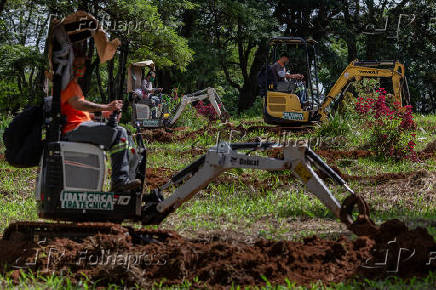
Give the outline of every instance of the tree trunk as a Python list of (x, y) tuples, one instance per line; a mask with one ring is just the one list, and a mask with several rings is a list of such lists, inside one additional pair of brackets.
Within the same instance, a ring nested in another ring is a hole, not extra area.
[(104, 93), (104, 92), (101, 81), (100, 69), (100, 65), (98, 64), (97, 63), (96, 70), (96, 74), (98, 87), (100, 95), (101, 101), (101, 103), (105, 104), (108, 103), (106, 96)]
[(158, 83), (156, 83), (156, 87), (160, 87), (164, 89), (164, 90), (168, 90), (170, 89), (172, 85), (171, 80), (171, 76), (172, 74), (170, 70), (166, 69), (164, 70), (158, 70), (157, 75), (158, 73), (159, 78), (158, 79)]
[(257, 75), (260, 70), (265, 63), (266, 58), (267, 54), (267, 49), (266, 42), (262, 42), (262, 43), (258, 48), (255, 54), (248, 78), (244, 83), (243, 87), (238, 91), (240, 92), (239, 96), (238, 109), (238, 113), (249, 108), (252, 106), (258, 94)]
[(122, 41), (121, 52), (121, 53), (119, 57), (118, 70), (117, 76), (118, 84), (116, 95), (118, 100), (122, 100), (123, 99), (124, 91), (124, 85), (126, 74), (126, 65), (128, 56), (129, 48), (129, 42), (126, 40)]
[(110, 102), (114, 100), (114, 91), (113, 87), (114, 79), (113, 73), (114, 65), (114, 59), (110, 59), (112, 60), (109, 60), (107, 65), (108, 75), (108, 83), (107, 88), (108, 102)]
[(357, 44), (356, 46), (357, 41), (355, 36), (351, 34), (346, 38), (348, 57), (348, 63), (349, 63), (355, 59), (357, 58)]
[(7, 1), (8, 0), (0, 0), (0, 14), (4, 9), (4, 7)]

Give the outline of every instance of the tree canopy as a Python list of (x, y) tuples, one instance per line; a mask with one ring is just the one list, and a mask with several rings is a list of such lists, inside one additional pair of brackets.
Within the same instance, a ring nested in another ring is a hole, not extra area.
[(220, 87), (232, 112), (243, 111), (251, 107), (257, 97), (257, 74), (266, 61), (268, 39), (273, 36), (300, 36), (318, 41), (320, 79), (325, 89), (329, 89), (349, 62), (357, 58), (370, 60), (397, 59), (405, 63), (413, 102), (416, 110), (426, 113), (436, 112), (436, 74), (434, 65), (436, 58), (436, 2), (432, 0), (298, 0), (292, 1), (270, 0), (182, 0), (178, 1), (162, 0), (112, 0), (96, 1), (10, 0), (0, 2), (0, 112), (15, 112), (25, 104), (36, 102), (43, 96), (44, 71), (48, 68), (46, 40), (49, 20), (54, 16), (62, 17), (79, 10), (90, 12), (99, 20), (111, 39), (119, 38), (122, 44), (114, 59), (101, 66), (92, 41), (87, 44), (87, 52), (90, 58), (87, 64), (87, 72), (81, 83), (84, 92), (91, 98), (102, 102), (126, 98), (126, 77), (128, 63), (152, 58), (158, 69), (158, 83), (167, 90), (177, 86), (185, 92), (208, 87)]

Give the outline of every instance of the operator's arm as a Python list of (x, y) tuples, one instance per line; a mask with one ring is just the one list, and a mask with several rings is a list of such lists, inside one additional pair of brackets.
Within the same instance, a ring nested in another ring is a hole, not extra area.
[(112, 111), (117, 110), (121, 110), (123, 105), (122, 101), (118, 100), (113, 101), (109, 104), (105, 105), (101, 104), (97, 104), (93, 102), (89, 101), (85, 99), (82, 99), (78, 96), (72, 96), (68, 101), (68, 102), (73, 108), (77, 110), (91, 112)]
[(301, 74), (291, 74), (287, 73), (286, 76), (287, 79), (300, 79), (300, 80), (304, 79), (304, 76)]

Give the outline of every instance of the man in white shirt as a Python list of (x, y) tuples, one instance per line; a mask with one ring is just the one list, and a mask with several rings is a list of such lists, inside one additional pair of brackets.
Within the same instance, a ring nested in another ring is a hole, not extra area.
[(155, 79), (156, 75), (155, 72), (150, 70), (147, 75), (146, 78), (142, 80), (142, 89), (144, 93), (144, 95), (148, 97), (150, 93), (151, 94), (157, 93), (162, 91), (162, 88), (153, 88), (153, 83)]

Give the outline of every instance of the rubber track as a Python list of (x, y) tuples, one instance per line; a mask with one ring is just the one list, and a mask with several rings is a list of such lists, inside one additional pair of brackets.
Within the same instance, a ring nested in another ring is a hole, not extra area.
[(127, 229), (123, 229), (121, 226), (115, 227), (117, 225), (110, 223), (58, 223), (36, 222), (16, 222), (9, 225), (5, 230), (3, 234), (3, 240), (8, 240), (13, 233), (20, 233), (25, 240), (37, 242), (45, 238), (50, 239), (63, 237), (73, 239), (81, 239), (88, 236), (99, 234), (115, 234), (124, 232), (128, 233)]

